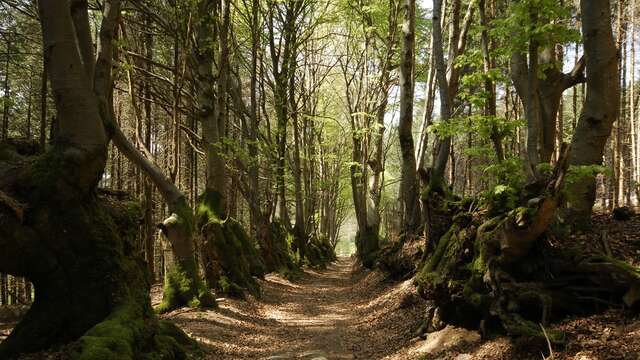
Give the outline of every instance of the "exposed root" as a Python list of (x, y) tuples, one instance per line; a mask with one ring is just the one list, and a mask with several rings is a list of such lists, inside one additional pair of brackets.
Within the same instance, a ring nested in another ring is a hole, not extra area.
[(434, 243), (435, 247), (424, 260), (415, 281), (422, 296), (433, 301), (440, 308), (444, 322), (471, 327), (498, 327), (515, 336), (530, 336), (547, 339), (553, 344), (564, 342), (563, 334), (542, 331), (538, 324), (545, 324), (569, 314), (594, 312), (616, 305), (634, 306), (640, 299), (640, 270), (609, 256), (586, 257), (569, 249), (554, 248), (544, 237), (555, 217), (555, 212), (561, 199), (561, 190), (567, 169), (568, 150), (565, 146), (552, 176), (546, 181), (522, 191), (519, 207), (490, 218), (483, 209), (468, 213), (463, 206), (452, 218), (452, 223), (447, 232)]

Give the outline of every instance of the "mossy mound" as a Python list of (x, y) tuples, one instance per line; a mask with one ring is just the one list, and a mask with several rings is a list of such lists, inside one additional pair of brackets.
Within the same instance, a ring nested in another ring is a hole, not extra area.
[(316, 268), (324, 269), (329, 264), (337, 260), (337, 257), (334, 249), (326, 238), (321, 237), (317, 238), (313, 236), (309, 242), (308, 242), (306, 250), (305, 258), (307, 265)]
[(274, 221), (265, 225), (260, 229), (258, 234), (260, 251), (266, 267), (266, 272), (277, 272), (289, 279), (295, 279), (301, 274), (301, 270), (296, 262), (291, 249), (292, 236), (284, 225), (278, 221)]
[[(119, 206), (118, 212), (120, 216), (112, 218), (116, 221), (110, 226), (118, 225), (123, 239), (127, 245), (126, 251), (129, 255), (122, 254), (123, 266), (126, 270), (127, 278), (121, 281), (130, 284), (113, 300), (117, 304), (105, 319), (87, 331), (77, 342), (74, 358), (83, 360), (104, 359), (186, 359), (187, 349), (196, 350), (198, 345), (172, 323), (157, 320), (148, 296), (150, 284), (143, 260), (132, 257), (133, 245), (137, 231), (136, 226), (139, 215), (136, 204), (125, 206)], [(134, 267), (145, 269), (143, 271), (134, 269)]]
[(165, 275), (164, 282), (162, 302), (156, 307), (156, 311), (161, 314), (175, 309), (185, 305), (192, 308), (209, 307), (216, 307), (215, 299), (206, 285), (198, 278), (189, 274), (197, 274), (198, 271), (195, 260), (183, 264), (174, 263)]
[(257, 244), (248, 236), (240, 224), (232, 219), (228, 219), (223, 222), (210, 222), (202, 228), (204, 239), (203, 245), (207, 251), (211, 252), (210, 257), (217, 263), (218, 271), (217, 277), (209, 285), (227, 295), (239, 297), (243, 297), (246, 291), (256, 297), (260, 296), (260, 286), (254, 277), (264, 277), (266, 270), (257, 248)]
[(140, 213), (137, 203), (96, 196), (95, 192), (79, 192), (74, 185), (84, 166), (77, 152), (70, 157), (61, 149), (53, 149), (50, 153), (28, 160), (12, 184), (2, 184), (0, 190), (30, 207), (23, 219), (10, 209), (0, 206), (0, 271), (28, 278), (33, 282), (36, 294), (34, 303), (9, 337), (0, 346), (0, 358), (9, 359), (23, 352), (35, 352), (70, 343), (74, 359), (183, 359), (193, 343), (177, 328), (167, 332), (171, 325), (159, 322), (151, 306), (149, 297), (150, 281), (143, 259), (139, 257), (135, 248)]
[(473, 201), (473, 199), (467, 198), (460, 198), (451, 192), (439, 187), (428, 186), (421, 194), (421, 198), (422, 208), (424, 212), (424, 217), (428, 219), (425, 225), (425, 232), (427, 240), (427, 249), (431, 251), (434, 249), (437, 242), (449, 229), (452, 225), (453, 220), (452, 215), (468, 209)]
[[(489, 212), (482, 208), (472, 213), (462, 211), (451, 215), (452, 223), (447, 232), (435, 243), (435, 247), (422, 261), (415, 282), (422, 297), (432, 301), (440, 308), (440, 317), (447, 323), (489, 331), (495, 328), (515, 336), (545, 337), (540, 325), (562, 318), (570, 314), (587, 314), (613, 306), (632, 305), (638, 300), (637, 291), (640, 287), (640, 271), (622, 262), (602, 256), (596, 258), (583, 256), (575, 249), (553, 247), (543, 233), (523, 255), (515, 256), (513, 250), (505, 245), (504, 237), (514, 232), (513, 226), (521, 226), (524, 232), (529, 223), (542, 208), (522, 206), (497, 216), (488, 218)], [(549, 332), (545, 335), (554, 343), (563, 342), (563, 334)], [(529, 205), (541, 203), (528, 201)]]
[(216, 306), (215, 298), (209, 289), (201, 279), (194, 254), (195, 250), (193, 241), (194, 233), (194, 224), (193, 211), (184, 197), (180, 201), (175, 203), (171, 208), (172, 214), (169, 218), (165, 219), (160, 226), (165, 237), (171, 245), (174, 257), (171, 266), (165, 274), (164, 281), (163, 298), (161, 304), (155, 309), (160, 313), (174, 310), (186, 306), (194, 308), (203, 307), (212, 307)]
[(206, 278), (209, 286), (216, 289), (225, 295), (241, 297), (247, 292), (256, 297), (260, 297), (260, 286), (254, 277), (263, 277), (267, 270), (254, 239), (250, 238), (241, 225), (234, 218), (222, 219), (218, 216), (220, 209), (220, 195), (214, 192), (208, 191), (201, 198), (196, 214), (202, 238), (203, 256)]
[(378, 267), (394, 280), (403, 280), (409, 278), (415, 274), (417, 270), (417, 266), (420, 262), (423, 255), (425, 246), (424, 242), (424, 238), (418, 237), (408, 237), (403, 234), (395, 240), (382, 247), (378, 261)]

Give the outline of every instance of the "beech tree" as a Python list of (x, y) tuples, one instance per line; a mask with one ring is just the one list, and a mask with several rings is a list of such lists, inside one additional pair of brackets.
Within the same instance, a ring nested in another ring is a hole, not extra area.
[(416, 163), (414, 142), (412, 134), (413, 121), (414, 75), (413, 70), (414, 66), (415, 38), (415, 18), (416, 6), (414, 0), (408, 0), (403, 3), (404, 15), (404, 22), (402, 28), (402, 52), (400, 70), (400, 102), (399, 137), (402, 156), (402, 201), (404, 205), (404, 227), (406, 232), (410, 234), (417, 230), (421, 219), (419, 201), (419, 185), (416, 170)]
[[(580, 116), (572, 142), (572, 149), (570, 163), (575, 166), (602, 165), (605, 144), (611, 133), (613, 124), (616, 120), (619, 113), (620, 88), (618, 80), (617, 51), (613, 37), (610, 19), (611, 18), (610, 3), (606, 1), (595, 3), (581, 0), (582, 26), (586, 61), (587, 83), (587, 92), (584, 107)], [(576, 180), (568, 186), (569, 200), (569, 209), (574, 221), (577, 225), (589, 223), (596, 192), (595, 175), (587, 167), (587, 171), (580, 171)]]
[(148, 293), (150, 285), (142, 264), (133, 257), (131, 225), (135, 222), (135, 212), (98, 196), (95, 190), (105, 168), (110, 133), (114, 129), (106, 126), (110, 119), (101, 85), (109, 82), (111, 43), (120, 6), (120, 1), (106, 1), (96, 61), (94, 60), (88, 23), (86, 2), (60, 0), (39, 3), (38, 10), (41, 22), (47, 69), (59, 116), (58, 128), (54, 146), (31, 162), (17, 153), (10, 158), (3, 157), (1, 186), (8, 209), (4, 208), (0, 227), (3, 256), (0, 267), (3, 272), (26, 277), (33, 281), (37, 295), (34, 303), (8, 339), (0, 344), (0, 357), (11, 357), (19, 353), (37, 351), (81, 338), (79, 356), (133, 358), (137, 354), (158, 352), (158, 356), (177, 356), (184, 351), (178, 343), (190, 343), (173, 324), (158, 322), (151, 308)]

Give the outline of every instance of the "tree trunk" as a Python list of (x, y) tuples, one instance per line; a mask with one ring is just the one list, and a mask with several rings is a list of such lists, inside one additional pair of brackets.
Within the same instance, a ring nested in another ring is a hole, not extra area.
[[(449, 84), (447, 80), (447, 71), (444, 59), (444, 52), (443, 33), (441, 23), (441, 19), (443, 12), (443, 0), (435, 0), (433, 11), (433, 32), (432, 30), (433, 43), (434, 63), (436, 67), (436, 72), (440, 101), (440, 121), (445, 122), (449, 120), (450, 116), (451, 102)], [(451, 146), (451, 138), (448, 136), (440, 141), (434, 162), (433, 171), (430, 180), (432, 188), (442, 188), (444, 185), (444, 174), (449, 155), (449, 151)]]
[[(460, 71), (455, 64), (457, 56), (463, 53), (466, 47), (467, 36), (472, 20), (475, 3), (469, 3), (461, 28), (460, 25), (460, 0), (455, 0), (452, 5), (452, 19), (450, 24), (448, 65), (445, 65), (443, 35), (441, 20), (443, 9), (442, 0), (434, 1), (433, 21), (433, 50), (440, 97), (440, 122), (448, 122), (451, 117), (454, 99), (458, 91)], [(445, 173), (452, 146), (452, 139), (449, 135), (440, 140), (433, 163), (433, 169), (430, 175), (430, 189), (439, 191), (443, 190), (445, 185)]]
[[(579, 83), (584, 82), (584, 60), (577, 61), (571, 72), (566, 74), (562, 72), (562, 64), (559, 58), (554, 45), (542, 48), (536, 39), (529, 39), (527, 56), (517, 52), (512, 54), (510, 63), (512, 80), (523, 105), (527, 122), (527, 165), (526, 169), (529, 177), (533, 179), (538, 177), (538, 163), (550, 163), (555, 150), (556, 134), (558, 113), (563, 92)], [(529, 15), (531, 23), (537, 24), (547, 19), (539, 19), (538, 9), (532, 6)], [(539, 76), (541, 72), (545, 73), (543, 77)]]
[(40, 147), (43, 152), (45, 150), (46, 140), (47, 116), (48, 94), (48, 78), (47, 71), (46, 58), (43, 58), (43, 67), (41, 75), (40, 103), (40, 120), (39, 143)]
[[(587, 79), (587, 94), (585, 103), (573, 138), (570, 164), (575, 166), (602, 165), (605, 144), (611, 133), (613, 124), (618, 116), (620, 89), (618, 80), (617, 51), (612, 35), (610, 1), (600, 1), (596, 2), (581, 0), (582, 26), (586, 59)], [(590, 217), (595, 198), (596, 188), (595, 175), (586, 175), (568, 185), (567, 192), (570, 196), (568, 200), (568, 209), (571, 217), (577, 226), (590, 224)]]
[[(497, 114), (496, 103), (496, 91), (495, 86), (489, 75), (493, 65), (490, 53), (489, 26), (489, 21), (486, 12), (486, 0), (480, 0), (479, 5), (479, 12), (480, 22), (482, 26), (481, 37), (481, 48), (483, 59), (483, 70), (487, 76), (484, 82), (485, 91), (488, 95), (485, 105), (484, 115), (493, 119), (490, 121), (495, 122)], [(502, 134), (499, 134), (497, 127), (494, 123), (490, 136), (498, 162), (502, 162), (505, 158), (503, 145), (502, 142)]]
[[(9, 337), (0, 344), (0, 358), (11, 358), (21, 353), (37, 351), (79, 339), (76, 356), (83, 359), (88, 357), (131, 359), (146, 357), (173, 357), (186, 355), (180, 344), (191, 343), (174, 325), (158, 322), (150, 306), (148, 278), (141, 262), (133, 253), (137, 221), (136, 211), (129, 205), (97, 198), (96, 189), (106, 162), (108, 140), (104, 129), (99, 102), (93, 91), (83, 64), (77, 41), (83, 38), (74, 33), (82, 30), (74, 27), (69, 1), (63, 0), (39, 2), (46, 61), (60, 121), (59, 137), (65, 140), (34, 160), (25, 158), (10, 164), (0, 161), (0, 191), (10, 193), (4, 200), (9, 206), (0, 208), (0, 247), (5, 250), (0, 254), (0, 272), (27, 277), (33, 282), (37, 295), (31, 308)], [(108, 32), (119, 12), (119, 1), (106, 1), (102, 29)], [(23, 212), (28, 204), (29, 212)]]
[(404, 230), (407, 235), (416, 233), (420, 225), (421, 218), (419, 202), (419, 185), (416, 170), (415, 148), (412, 133), (413, 118), (414, 74), (413, 75), (415, 44), (415, 0), (405, 0), (403, 5), (404, 9), (404, 22), (402, 28), (402, 46), (400, 72), (400, 116), (398, 129), (402, 159), (402, 183), (404, 207)]
[(105, 17), (100, 33), (94, 88), (99, 104), (100, 115), (109, 131), (113, 141), (120, 152), (149, 177), (151, 181), (155, 184), (168, 206), (170, 215), (162, 224), (161, 229), (169, 241), (174, 255), (174, 260), (171, 267), (165, 274), (163, 300), (158, 309), (162, 312), (185, 306), (211, 306), (215, 304), (214, 298), (202, 282), (199, 275), (194, 255), (193, 237), (195, 224), (194, 215), (185, 195), (178, 189), (170, 179), (165, 176), (160, 168), (152, 162), (152, 155), (147, 152), (144, 146), (139, 149), (130, 142), (113, 119), (113, 107), (110, 102), (112, 86), (111, 72), (113, 53), (113, 40), (118, 16)]
[(11, 102), (10, 93), (9, 73), (10, 69), (11, 49), (11, 40), (8, 36), (6, 41), (7, 47), (7, 57), (5, 63), (4, 73), (3, 98), (3, 112), (2, 123), (0, 127), (0, 140), (6, 140), (8, 137), (8, 132), (10, 109), (10, 100)]
[[(144, 242), (145, 256), (152, 281), (156, 280), (154, 262), (155, 264), (155, 232), (153, 214), (153, 183), (148, 179), (144, 179)], [(144, 90), (145, 104), (144, 102), (146, 129), (144, 139), (144, 146), (151, 154), (151, 144), (152, 121), (153, 117), (152, 110), (152, 105), (151, 80), (150, 76), (145, 76)], [(152, 33), (145, 34), (144, 48), (146, 58), (153, 61), (153, 52), (154, 46)], [(145, 18), (145, 22), (150, 26), (151, 20), (148, 14)], [(147, 62), (147, 70), (150, 71), (152, 66)]]

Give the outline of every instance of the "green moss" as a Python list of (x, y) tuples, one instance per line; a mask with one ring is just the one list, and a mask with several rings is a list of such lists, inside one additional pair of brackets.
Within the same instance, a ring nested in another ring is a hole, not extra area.
[(62, 177), (61, 171), (66, 168), (64, 158), (61, 151), (49, 151), (35, 159), (31, 167), (32, 177), (34, 184), (33, 201), (40, 202), (49, 197), (51, 191), (55, 191), (58, 183)]
[(480, 276), (474, 275), (464, 283), (463, 290), (462, 294), (466, 302), (473, 306), (475, 308), (479, 310), (483, 310), (487, 308), (490, 304), (491, 298), (488, 294), (484, 292), (483, 285), (482, 277)]
[(206, 249), (219, 263), (221, 270), (220, 276), (215, 279), (209, 279), (211, 285), (217, 288), (227, 295), (242, 297), (245, 290), (258, 298), (261, 293), (259, 285), (253, 276), (262, 277), (266, 271), (264, 263), (255, 243), (246, 233), (240, 224), (233, 219), (228, 219), (221, 223), (215, 222), (209, 223), (203, 228), (206, 238)]
[(258, 250), (257, 245), (254, 239), (250, 238), (240, 223), (233, 219), (227, 221), (228, 230), (226, 229), (227, 232), (231, 232), (235, 241), (235, 245), (240, 249), (242, 254), (247, 260), (249, 264), (249, 268), (251, 276), (263, 277), (266, 273), (266, 266)]
[[(219, 281), (219, 285), (223, 293), (230, 296), (236, 297), (243, 298), (245, 294), (245, 289), (229, 279), (228, 277), (222, 276)], [(260, 290), (253, 290), (256, 294), (260, 294), (255, 292)]]
[(438, 267), (447, 253), (451, 253), (455, 249), (450, 245), (457, 242), (457, 232), (460, 228), (454, 224), (444, 236), (440, 238), (434, 253), (429, 259), (425, 268), (424, 271), (429, 272), (435, 271)]
[(305, 256), (306, 264), (311, 267), (315, 268), (324, 269), (330, 263), (337, 259), (335, 252), (332, 246), (328, 243), (327, 239), (312, 236), (308, 242)]
[(284, 267), (280, 269), (276, 272), (279, 274), (284, 278), (290, 281), (296, 281), (300, 279), (304, 273), (300, 268), (296, 267), (291, 268), (287, 267)]
[(207, 190), (200, 196), (196, 210), (196, 216), (198, 219), (199, 226), (212, 222), (221, 223), (224, 219), (219, 215), (223, 213), (222, 208), (222, 197), (220, 193), (211, 190)]
[(149, 359), (186, 359), (187, 351), (197, 351), (197, 343), (191, 339), (180, 329), (176, 325), (166, 321), (156, 322), (150, 322), (156, 326), (149, 325), (144, 319), (140, 312), (142, 307), (135, 305), (127, 305), (116, 311), (106, 319), (87, 332), (79, 341), (80, 350), (74, 354), (73, 358), (80, 360), (126, 360)]
[(163, 294), (163, 300), (156, 308), (157, 312), (162, 313), (170, 311), (184, 305), (191, 307), (206, 307), (215, 306), (215, 300), (213, 296), (202, 282), (200, 281), (198, 276), (192, 274), (197, 274), (195, 259), (184, 263), (175, 262), (165, 275)]
[(450, 243), (457, 240), (454, 238), (456, 237), (455, 233), (458, 229), (457, 225), (453, 225), (446, 234), (441, 237), (434, 252), (426, 261), (422, 266), (421, 270), (414, 280), (420, 291), (427, 287), (437, 286), (443, 282), (443, 273), (437, 268), (441, 267), (441, 263), (446, 255), (445, 254), (450, 251)]
[(194, 219), (193, 212), (186, 198), (182, 197), (173, 207), (171, 211), (177, 215), (177, 225), (181, 227), (186, 234), (190, 237), (194, 234)]
[[(84, 157), (82, 152), (67, 151), (58, 144), (58, 148), (31, 160), (27, 174), (16, 191), (30, 206), (29, 225), (38, 236), (44, 248), (55, 249), (55, 260), (42, 256), (42, 261), (55, 261), (57, 271), (64, 272), (63, 282), (69, 285), (70, 293), (56, 294), (55, 290), (65, 292), (66, 286), (47, 290), (51, 297), (40, 297), (41, 309), (57, 309), (60, 313), (56, 316), (50, 316), (50, 312), (41, 316), (35, 306), (31, 323), (25, 321), (22, 325), (26, 330), (25, 342), (34, 350), (33, 343), (41, 347), (58, 345), (76, 339), (68, 348), (73, 359), (98, 360), (178, 359), (186, 357), (185, 348), (181, 343), (187, 335), (178, 330), (169, 333), (160, 326), (150, 303), (148, 273), (136, 248), (140, 214), (138, 204), (134, 202), (120, 201), (108, 196), (96, 196), (95, 188), (86, 186), (96, 175), (91, 171), (101, 163), (98, 157)], [(45, 288), (60, 284), (60, 279), (54, 279), (50, 285), (44, 276), (38, 285)], [(49, 299), (71, 298), (70, 304), (50, 303)], [(86, 192), (80, 192), (77, 185), (89, 188)], [(95, 163), (85, 164), (87, 158), (93, 158)], [(37, 334), (38, 339), (28, 339)]]
[(528, 320), (524, 319), (520, 315), (512, 313), (507, 314), (500, 314), (500, 318), (503, 326), (508, 333), (513, 336), (526, 336), (544, 339), (548, 338), (552, 344), (563, 344), (565, 341), (565, 334), (558, 331), (546, 330), (546, 336), (540, 325)]
[(284, 225), (278, 221), (270, 222), (269, 232), (261, 235), (260, 244), (260, 253), (265, 263), (265, 268), (267, 272), (276, 272), (289, 271), (293, 272), (300, 271), (300, 267), (291, 250), (291, 244), (292, 236)]
[(133, 359), (135, 352), (134, 345), (139, 342), (142, 337), (141, 331), (145, 329), (141, 314), (135, 314), (137, 313), (132, 306), (127, 306), (115, 312), (104, 321), (94, 327), (81, 338), (82, 350), (78, 357), (79, 360), (120, 359)]
[(217, 288), (227, 295), (242, 297), (245, 290), (256, 296), (260, 296), (260, 287), (252, 276), (263, 277), (266, 272), (266, 267), (258, 250), (255, 240), (250, 238), (239, 223), (231, 218), (225, 219), (221, 218), (222, 210), (222, 197), (218, 192), (206, 190), (200, 198), (196, 212), (198, 226), (202, 231), (206, 239), (204, 251), (208, 253), (211, 258), (216, 258), (223, 272), (214, 278), (215, 271), (207, 271), (209, 285)]

